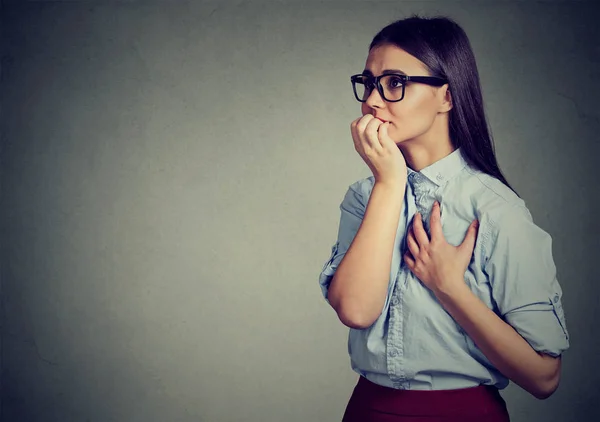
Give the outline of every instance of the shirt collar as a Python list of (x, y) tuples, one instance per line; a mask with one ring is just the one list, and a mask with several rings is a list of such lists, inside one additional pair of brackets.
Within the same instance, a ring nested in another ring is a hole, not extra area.
[(409, 167), (407, 167), (408, 179), (412, 184), (418, 184), (423, 181), (423, 176), (429, 181), (438, 186), (442, 186), (457, 175), (467, 164), (459, 147), (455, 151), (418, 172), (414, 171)]

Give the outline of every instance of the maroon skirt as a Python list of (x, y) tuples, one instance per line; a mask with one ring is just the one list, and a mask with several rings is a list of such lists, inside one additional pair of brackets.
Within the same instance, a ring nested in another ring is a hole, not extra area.
[(481, 422), (506, 422), (510, 421), (505, 402), (496, 387), (482, 385), (470, 388), (450, 390), (400, 390), (378, 385), (361, 376), (354, 390), (346, 409), (342, 422)]

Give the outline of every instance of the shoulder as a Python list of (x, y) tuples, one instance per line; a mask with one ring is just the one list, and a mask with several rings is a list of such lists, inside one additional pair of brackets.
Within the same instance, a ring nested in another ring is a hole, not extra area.
[(460, 184), (468, 187), (463, 194), (469, 196), (462, 198), (463, 203), (468, 203), (480, 225), (478, 237), (481, 250), (484, 256), (495, 252), (503, 254), (509, 249), (516, 253), (519, 251), (523, 252), (532, 248), (539, 248), (552, 242), (549, 234), (534, 223), (532, 216), (524, 200), (498, 179), (482, 172), (469, 167), (462, 175), (463, 179)]
[(475, 170), (469, 169), (471, 184), (474, 188), (470, 189), (471, 199), (480, 224), (479, 234), (482, 238), (482, 253), (491, 254), (495, 251), (505, 256), (509, 252), (516, 258), (529, 257), (541, 264), (551, 253), (552, 236), (534, 222), (532, 215), (525, 202), (518, 195), (496, 178)]
[(524, 200), (502, 182), (494, 177), (470, 167), (467, 167), (464, 175), (468, 180), (469, 189), (468, 190), (469, 199), (476, 211), (481, 222), (485, 221), (497, 229), (508, 222), (518, 220), (531, 222), (532, 218)]

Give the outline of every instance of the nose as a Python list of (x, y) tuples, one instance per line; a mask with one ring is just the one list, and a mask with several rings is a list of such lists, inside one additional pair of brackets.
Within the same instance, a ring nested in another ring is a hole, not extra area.
[(368, 106), (372, 108), (380, 108), (384, 105), (384, 101), (376, 86), (369, 95), (365, 103)]

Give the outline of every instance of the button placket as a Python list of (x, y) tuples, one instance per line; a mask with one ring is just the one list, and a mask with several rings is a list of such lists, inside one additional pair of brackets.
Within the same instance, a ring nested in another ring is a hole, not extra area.
[(391, 307), (389, 313), (389, 324), (387, 344), (386, 343), (387, 352), (386, 363), (388, 375), (393, 383), (404, 380), (402, 368), (403, 344), (403, 320), (402, 301), (399, 296), (400, 290), (400, 286), (404, 283), (399, 283), (401, 277), (406, 277), (405, 272), (400, 272), (394, 289), (392, 293)]

